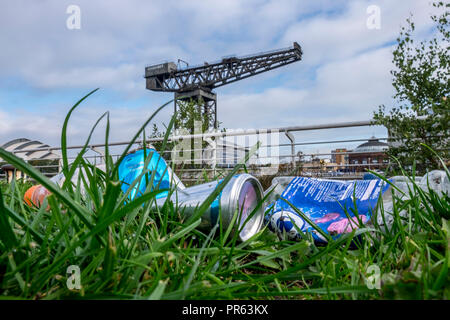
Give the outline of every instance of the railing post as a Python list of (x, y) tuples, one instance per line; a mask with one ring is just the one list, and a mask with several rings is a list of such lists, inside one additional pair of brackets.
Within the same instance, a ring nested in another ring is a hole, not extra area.
[[(91, 146), (90, 149), (101, 156), (100, 159), (106, 163), (105, 154), (104, 152), (93, 146)], [(94, 163), (96, 163), (96, 156), (94, 159)]]
[(293, 134), (289, 131), (285, 131), (285, 134), (290, 141), (291, 143), (291, 150), (292, 164), (292, 168), (295, 169), (295, 138)]

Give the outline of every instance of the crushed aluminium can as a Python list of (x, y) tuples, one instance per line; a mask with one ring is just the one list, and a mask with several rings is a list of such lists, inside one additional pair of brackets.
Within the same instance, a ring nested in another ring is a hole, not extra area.
[[(294, 177), (281, 194), (281, 197), (266, 208), (265, 221), (270, 229), (281, 237), (285, 234), (289, 240), (297, 240), (301, 238), (303, 233), (310, 233), (315, 241), (321, 243), (326, 243), (327, 239), (302, 218), (291, 206), (295, 207), (322, 230), (334, 239), (345, 233), (348, 233), (359, 227), (360, 223), (366, 224), (370, 219), (377, 205), (379, 197), (389, 188), (389, 184), (379, 179), (365, 180), (340, 181), (324, 179), (317, 179), (301, 177)], [(353, 212), (356, 210), (359, 220)], [(288, 200), (292, 206), (287, 203), (284, 199)]]
[[(154, 172), (154, 178), (152, 184), (152, 190), (159, 189), (169, 189), (171, 185), (175, 185), (178, 189), (184, 189), (185, 187), (178, 177), (173, 172), (166, 162), (155, 149), (151, 148), (134, 150), (126, 155), (119, 165), (118, 172), (122, 190), (125, 194), (136, 179), (137, 179), (141, 176), (140, 181), (134, 185), (132, 190), (128, 196), (131, 200), (138, 196), (142, 195), (145, 191), (148, 183), (151, 177)], [(164, 191), (156, 196), (156, 198), (166, 197), (169, 191)], [(146, 170), (144, 170), (146, 161), (148, 162)], [(145, 172), (149, 173), (146, 176)]]
[[(229, 226), (233, 223), (233, 218), (236, 213), (236, 219), (232, 228), (233, 233), (238, 232), (238, 239), (241, 241), (246, 241), (260, 231), (264, 221), (264, 206), (257, 207), (263, 198), (263, 189), (259, 181), (254, 176), (247, 174), (234, 175), (217, 197), (203, 214), (201, 218), (201, 222), (198, 228), (207, 231), (211, 230), (221, 219), (223, 230), (227, 230)], [(178, 190), (171, 195), (170, 199), (164, 198), (157, 199), (157, 204), (160, 208), (168, 200), (176, 203), (185, 217), (188, 218), (194, 214), (198, 208), (207, 198), (222, 182), (221, 180), (189, 187), (183, 190)], [(253, 216), (249, 217), (252, 212), (254, 212)]]

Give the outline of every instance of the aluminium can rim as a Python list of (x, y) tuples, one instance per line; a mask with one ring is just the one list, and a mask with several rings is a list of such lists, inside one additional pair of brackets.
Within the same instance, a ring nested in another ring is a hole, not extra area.
[[(227, 227), (231, 222), (235, 211), (234, 209), (239, 200), (243, 186), (246, 182), (250, 182), (254, 188), (257, 198), (256, 200), (258, 204), (261, 200), (262, 202), (264, 192), (261, 184), (257, 178), (249, 174), (242, 174), (232, 177), (234, 181), (230, 181), (224, 189), (220, 200), (222, 209), (222, 212), (228, 211), (230, 214), (225, 217)], [(249, 232), (244, 236), (240, 233), (238, 236), (241, 242), (246, 241), (260, 231), (264, 220), (264, 205), (262, 205), (257, 211), (252, 219), (246, 223), (250, 223), (253, 219), (253, 224), (251, 227)], [(240, 221), (235, 223), (238, 226), (234, 228), (233, 232), (237, 232), (236, 228), (240, 227)]]

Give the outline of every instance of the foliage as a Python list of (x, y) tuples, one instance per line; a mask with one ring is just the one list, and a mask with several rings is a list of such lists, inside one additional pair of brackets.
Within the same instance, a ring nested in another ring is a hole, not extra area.
[[(190, 134), (194, 134), (196, 130), (202, 133), (207, 132), (210, 124), (214, 119), (212, 114), (203, 112), (202, 108), (203, 108), (204, 103), (202, 99), (198, 101), (191, 99), (189, 101), (179, 100), (177, 103), (177, 113), (175, 117), (175, 129), (182, 129)], [(196, 123), (201, 122), (201, 128), (195, 128)]]
[(423, 143), (439, 151), (444, 159), (449, 159), (449, 137), (448, 127), (450, 120), (450, 57), (449, 50), (450, 34), (449, 25), (450, 5), (440, 2), (432, 4), (443, 11), (439, 16), (434, 15), (431, 17), (435, 24), (434, 37), (429, 40), (418, 42), (413, 37), (415, 26), (411, 18), (407, 19), (408, 28), (402, 27), (393, 56), (393, 63), (397, 69), (391, 71), (393, 78), (393, 85), (396, 91), (394, 97), (399, 104), (388, 112), (384, 106), (380, 106), (378, 111), (373, 115), (376, 123), (386, 126), (392, 138), (397, 139), (389, 149), (388, 153), (400, 159), (402, 163), (412, 164), (416, 160), (416, 169), (421, 172), (439, 166), (439, 161), (429, 149), (421, 147)]
[[(204, 113), (201, 109), (204, 103), (202, 100), (198, 101), (191, 99), (188, 101), (180, 100), (176, 103), (178, 107), (177, 112), (174, 116), (174, 127), (176, 128), (175, 133), (178, 135), (188, 135), (199, 134), (207, 132), (210, 130), (209, 125), (214, 119), (213, 115)], [(152, 132), (148, 139), (158, 138), (161, 140), (152, 142), (152, 144), (158, 151), (162, 150), (162, 139), (167, 131), (167, 128), (164, 124), (164, 130), (160, 131), (157, 125), (153, 124)], [(167, 145), (167, 150), (173, 150), (176, 144), (175, 142), (169, 142)], [(190, 144), (190, 149), (196, 149), (194, 139), (191, 139)], [(170, 160), (170, 152), (166, 152), (163, 156), (166, 160)], [(202, 148), (205, 148), (209, 143), (205, 141), (202, 141)], [(197, 166), (189, 163), (186, 168), (192, 168)], [(195, 159), (194, 151), (191, 151), (191, 159)], [(200, 122), (201, 126), (197, 126)], [(221, 125), (218, 122), (218, 127)]]

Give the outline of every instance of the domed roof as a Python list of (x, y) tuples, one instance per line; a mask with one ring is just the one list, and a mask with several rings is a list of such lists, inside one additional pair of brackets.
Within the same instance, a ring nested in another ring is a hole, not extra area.
[[(25, 160), (34, 159), (38, 159), (53, 160), (62, 158), (59, 152), (54, 150), (49, 150), (50, 146), (39, 141), (34, 140), (34, 141), (24, 138), (18, 138), (10, 141), (4, 144), (0, 147), (10, 152), (16, 152), (17, 156)], [(22, 152), (17, 152), (19, 150)]]
[(383, 152), (387, 150), (388, 148), (388, 144), (383, 142), (381, 142), (375, 137), (371, 137), (368, 141), (358, 146), (354, 151), (355, 152)]

